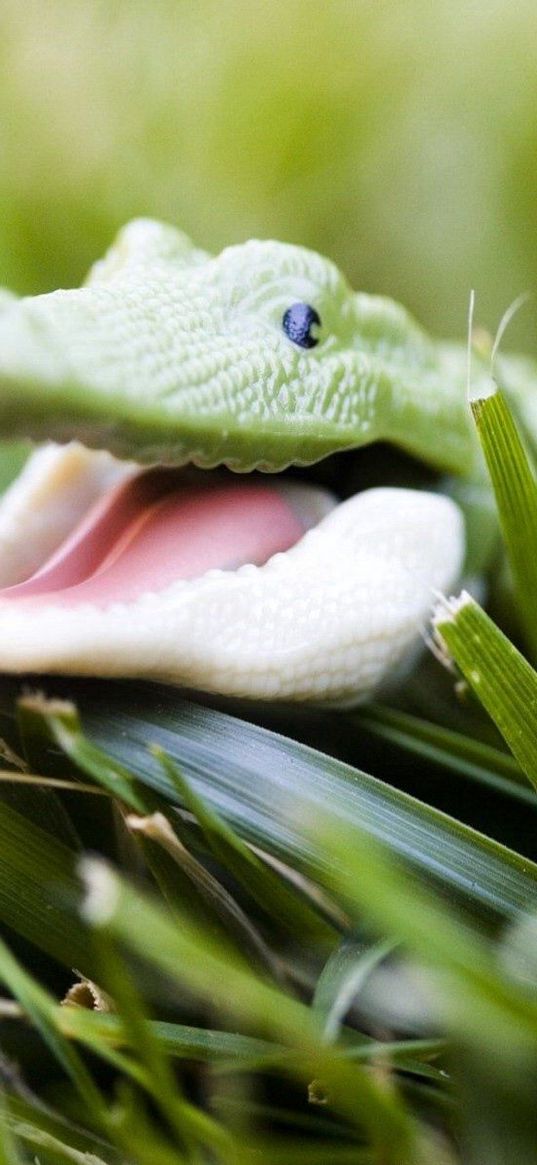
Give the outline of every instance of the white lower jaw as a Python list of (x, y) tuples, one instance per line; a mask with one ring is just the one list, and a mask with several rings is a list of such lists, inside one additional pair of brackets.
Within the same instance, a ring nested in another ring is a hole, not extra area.
[(357, 701), (367, 698), (415, 652), (436, 591), (451, 587), (461, 570), (464, 550), (463, 522), (458, 508), (444, 496), (407, 490), (376, 489), (357, 495), (337, 507), (288, 552), (276, 555), (262, 567), (245, 566), (234, 572), (212, 571), (198, 579), (177, 582), (163, 592), (147, 594), (132, 602), (106, 607), (33, 604), (31, 600), (0, 600), (0, 671), (147, 678), (229, 695), (265, 699)]

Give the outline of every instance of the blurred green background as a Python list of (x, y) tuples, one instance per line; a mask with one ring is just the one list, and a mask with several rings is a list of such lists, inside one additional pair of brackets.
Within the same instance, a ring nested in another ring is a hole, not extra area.
[[(141, 213), (176, 222), (211, 250), (256, 234), (298, 241), (332, 255), (357, 288), (384, 292), (404, 301), (432, 331), (447, 335), (464, 335), (469, 289), (477, 288), (479, 321), (493, 329), (508, 302), (522, 290), (537, 288), (537, 6), (534, 0), (454, 0), (154, 0), (0, 0), (0, 281), (24, 293), (77, 284), (124, 220)], [(537, 309), (527, 308), (513, 326), (511, 341), (535, 350)]]

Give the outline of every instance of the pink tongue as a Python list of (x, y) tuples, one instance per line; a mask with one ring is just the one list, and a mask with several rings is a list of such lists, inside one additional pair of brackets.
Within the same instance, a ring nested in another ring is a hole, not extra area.
[(291, 497), (279, 491), (277, 485), (254, 482), (237, 482), (203, 486), (177, 486), (177, 476), (164, 470), (154, 470), (140, 475), (119, 486), (101, 499), (47, 563), (27, 581), (0, 591), (1, 599), (38, 598), (66, 605), (88, 602), (106, 604), (136, 599), (141, 593), (161, 591), (178, 579), (192, 579), (212, 568), (231, 570), (247, 562), (261, 564), (275, 553), (290, 548), (303, 534), (307, 525), (293, 509)]

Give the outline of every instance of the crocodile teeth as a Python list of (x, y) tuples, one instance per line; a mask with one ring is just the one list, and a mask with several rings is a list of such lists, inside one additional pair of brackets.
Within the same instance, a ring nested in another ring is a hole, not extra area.
[[(70, 583), (58, 589), (16, 587), (0, 593), (0, 671), (41, 672), (100, 676), (143, 677), (226, 694), (256, 698), (351, 702), (367, 697), (414, 655), (435, 592), (454, 583), (461, 569), (464, 547), (463, 521), (457, 507), (442, 495), (380, 487), (360, 494), (335, 507), (284, 552), (277, 552), (262, 565), (245, 564), (235, 569), (205, 569), (201, 575), (170, 580), (164, 572), (156, 589), (115, 586), (110, 593)], [(316, 517), (329, 507), (321, 499)], [(296, 494), (303, 506), (308, 493)]]

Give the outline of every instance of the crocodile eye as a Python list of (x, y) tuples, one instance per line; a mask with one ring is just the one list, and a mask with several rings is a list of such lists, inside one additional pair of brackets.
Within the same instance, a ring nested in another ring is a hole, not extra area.
[(282, 319), (282, 324), (284, 332), (291, 341), (299, 346), (308, 349), (315, 347), (319, 343), (319, 338), (311, 333), (314, 325), (320, 326), (321, 322), (318, 312), (312, 307), (306, 303), (296, 302), (289, 307), (285, 312)]

